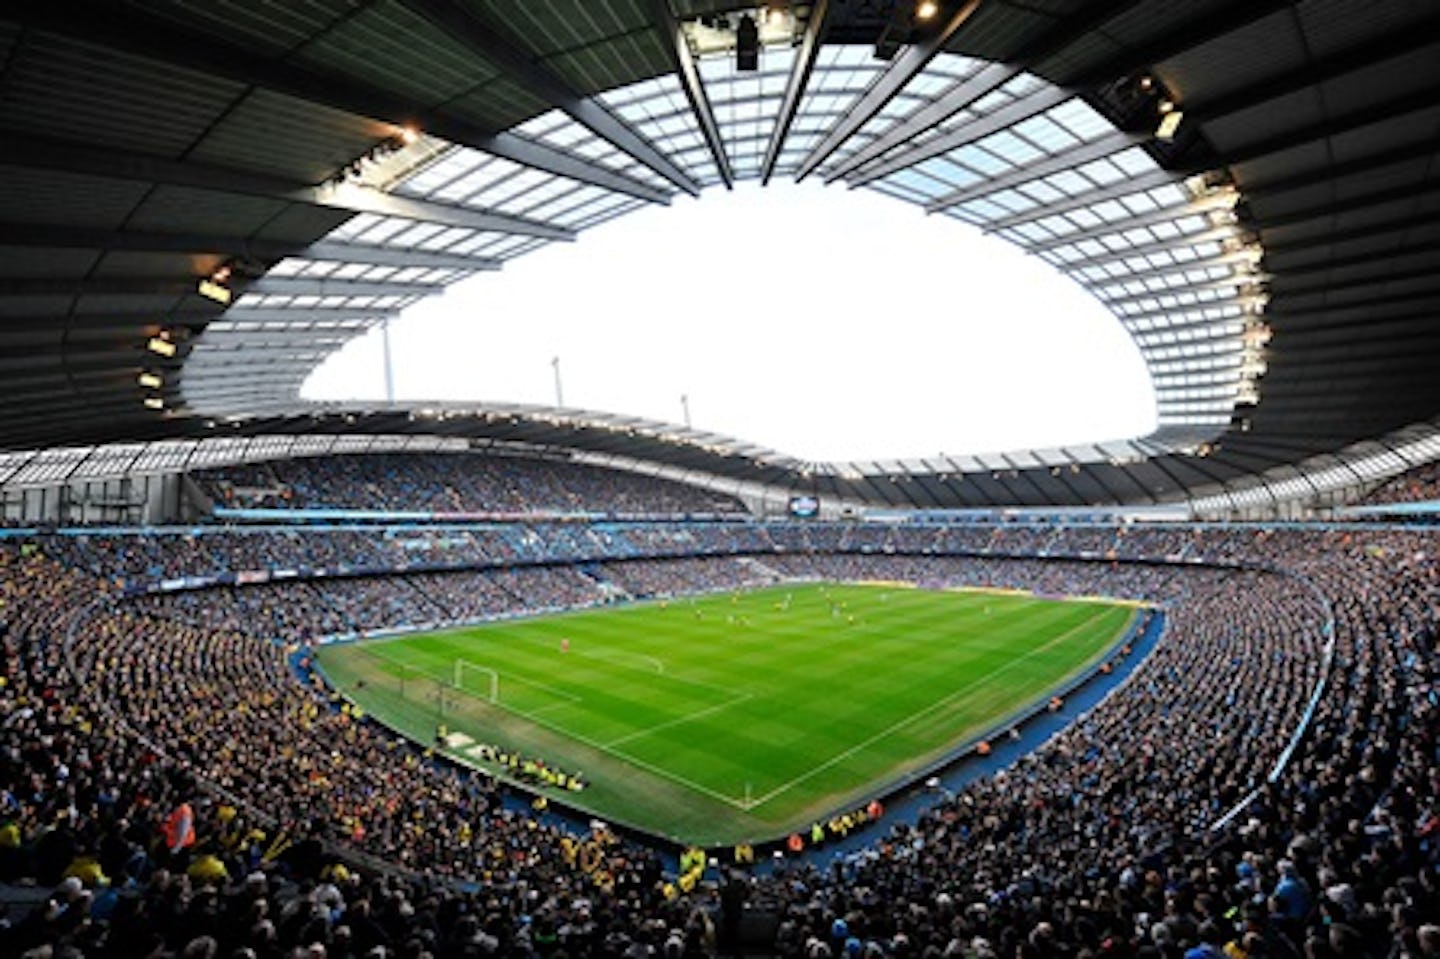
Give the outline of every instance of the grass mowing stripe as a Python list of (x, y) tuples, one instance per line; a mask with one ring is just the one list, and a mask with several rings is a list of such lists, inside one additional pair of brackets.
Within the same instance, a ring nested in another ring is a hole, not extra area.
[(732, 707), (753, 698), (753, 693), (744, 693), (732, 700), (720, 703), (674, 719), (660, 725), (640, 730), (606, 744), (606, 748), (612, 748), (627, 742), (687, 723), (695, 721)]
[(753, 800), (747, 809), (761, 805), (869, 746), (948, 704), (961, 694), (980, 684), (991, 680), (998, 675), (1062, 642), (1103, 615), (1102, 611), (1026, 654), (1003, 665), (990, 673), (980, 676), (918, 712), (902, 719), (876, 734), (860, 742), (808, 772)]
[[(428, 743), (437, 724), (583, 773), (591, 788), (564, 798), (604, 818), (629, 822), (675, 837), (711, 844), (775, 835), (857, 799), (944, 754), (963, 738), (1004, 718), (1091, 663), (1114, 640), (1133, 614), (1128, 608), (1064, 602), (1020, 595), (810, 583), (513, 620), (385, 640), (385, 655), (405, 661), (401, 668), (376, 661), (369, 643), (322, 648), (317, 655), (334, 680), (372, 714)], [(500, 704), (488, 706), (488, 677), (464, 671), (469, 693), (434, 689), (435, 679), (397, 683), (396, 668), (450, 676), (457, 658), (499, 673)]]

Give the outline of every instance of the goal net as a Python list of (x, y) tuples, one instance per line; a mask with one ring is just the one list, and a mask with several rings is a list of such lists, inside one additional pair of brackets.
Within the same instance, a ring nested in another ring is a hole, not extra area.
[(459, 691), (482, 695), (488, 703), (495, 704), (499, 703), (499, 674), (495, 669), (463, 659), (455, 659), (452, 683), (453, 688)]

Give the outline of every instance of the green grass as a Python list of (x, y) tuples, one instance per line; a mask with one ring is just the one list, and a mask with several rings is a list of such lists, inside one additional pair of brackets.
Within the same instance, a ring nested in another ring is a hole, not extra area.
[[(795, 584), (746, 592), (574, 612), (323, 648), (317, 658), (330, 680), (377, 718), (422, 742), (431, 742), (439, 722), (478, 741), (494, 743), (584, 774), (589, 788), (562, 797), (598, 815), (687, 842), (715, 845), (777, 837), (839, 809), (865, 803), (881, 787), (915, 772), (1039, 698), (1094, 662), (1129, 625), (1132, 607), (975, 591), (931, 591), (884, 585)], [(461, 689), (450, 688), (457, 659), (467, 661)], [(489, 669), (498, 674), (499, 702), (491, 705)]]

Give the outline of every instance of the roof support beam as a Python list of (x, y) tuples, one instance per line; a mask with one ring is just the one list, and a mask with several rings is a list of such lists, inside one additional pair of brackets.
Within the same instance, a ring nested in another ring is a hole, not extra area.
[[(1332, 304), (1307, 308), (1287, 309), (1280, 304), (1268, 313), (1286, 323), (1293, 317), (1311, 317), (1356, 310), (1374, 311), (1383, 307), (1416, 304), (1435, 304), (1440, 298), (1440, 290), (1426, 290), (1381, 297), (1361, 298), (1355, 302)], [(1386, 318), (1374, 314), (1374, 322), (1378, 323)]]
[(1363, 239), (1418, 228), (1426, 225), (1428, 221), (1422, 215), (1417, 217), (1386, 221), (1355, 228), (1349, 230), (1289, 241), (1278, 241), (1265, 244), (1264, 248), (1267, 254), (1287, 254), (1299, 251), (1336, 245), (1358, 239)]
[(0, 246), (18, 246), (48, 248), (110, 250), (120, 251), (197, 254), (204, 253), (266, 261), (278, 260), (298, 253), (304, 244), (279, 242), (216, 234), (185, 234), (103, 229), (23, 222), (2, 222), (0, 226)]
[(923, 41), (906, 48), (860, 98), (801, 163), (795, 175), (798, 182), (817, 169), (836, 149), (873, 118), (917, 75), (943, 50), (980, 7), (980, 0), (965, 0), (936, 33)]
[(1241, 112), (1294, 93), (1417, 51), (1440, 42), (1440, 17), (1427, 20), (1311, 61), (1288, 73), (1259, 79), (1253, 85), (1219, 95), (1207, 101), (1180, 103), (1188, 119), (1205, 121)]
[(719, 175), (727, 190), (733, 189), (734, 176), (713, 109), (699, 72), (698, 66), (681, 27), (671, 8), (669, 0), (651, 0), (657, 27), (668, 40), (666, 47), (677, 77), (685, 93), (695, 120), (709, 149)]
[(250, 282), (244, 289), (245, 295), (320, 296), (368, 297), (377, 296), (418, 297), (437, 295), (445, 291), (445, 286), (440, 284), (411, 283), (318, 277), (288, 276), (266, 276)]
[(1338, 318), (1313, 318), (1305, 316), (1282, 316), (1277, 324), (1277, 340), (1267, 348), (1273, 375), (1278, 357), (1286, 362), (1285, 372), (1300, 376), (1299, 365), (1308, 371), (1310, 362), (1317, 357), (1373, 366), (1378, 374), (1388, 368), (1416, 361), (1419, 354), (1414, 347), (1415, 341), (1434, 342), (1440, 350), (1440, 331), (1432, 329), (1435, 310), (1433, 301), (1414, 310), (1373, 315), (1357, 315), (1354, 309)]
[(226, 322), (299, 323), (319, 321), (354, 320), (379, 321), (398, 317), (400, 311), (390, 308), (329, 307), (310, 307), (290, 308), (234, 306), (221, 318)]
[(1386, 190), (1360, 195), (1314, 207), (1262, 218), (1257, 217), (1255, 227), (1261, 231), (1369, 208), (1387, 203), (1412, 200), (1440, 193), (1440, 181), (1427, 184), (1406, 185)]
[(1232, 0), (1228, 4), (1211, 10), (1198, 18), (1187, 21), (1141, 45), (1125, 48), (1110, 60), (1086, 69), (1077, 76), (1061, 79), (1064, 85), (1082, 89), (1093, 88), (1120, 78), (1143, 68), (1147, 68), (1242, 28), (1273, 13), (1293, 6), (1295, 0)]
[(1232, 354), (1219, 354), (1213, 356), (1159, 361), (1147, 364), (1154, 382), (1161, 383), (1192, 375), (1205, 376), (1238, 376), (1242, 360), (1240, 356)]
[(698, 196), (699, 186), (684, 171), (596, 100), (580, 96), (555, 72), (537, 60), (515, 40), (506, 36), (502, 27), (479, 16), (474, 5), (464, 5), (436, 0), (406, 0), (406, 6), (491, 63), (502, 68), (508, 76), (519, 82), (533, 95), (540, 97), (615, 147), (686, 193)]
[(762, 185), (768, 185), (807, 88), (827, 26), (831, 0), (819, 0), (812, 8), (808, 23), (789, 76), (779, 112), (766, 149), (761, 168)]
[(244, 350), (248, 356), (255, 350), (291, 350), (302, 346), (311, 347), (315, 346), (342, 345), (352, 338), (351, 331), (334, 328), (283, 329), (273, 328), (269, 330), (233, 330), (207, 331), (200, 343), (204, 348), (199, 355), (215, 350)]
[(952, 132), (940, 136), (881, 160), (868, 167), (845, 174), (835, 171), (826, 177), (827, 182), (833, 182), (843, 176), (850, 186), (860, 186), (988, 137), (1073, 98), (1073, 93), (1061, 88), (1051, 87), (1014, 102)]
[(1123, 179), (1107, 186), (1088, 191), (1054, 203), (1037, 203), (1034, 207), (982, 225), (985, 232), (995, 232), (1021, 225), (1051, 216), (1086, 208), (1096, 204), (1173, 184), (1178, 185), (1176, 176), (1164, 170), (1155, 170), (1137, 177)]
[(1369, 287), (1391, 283), (1433, 278), (1440, 274), (1432, 264), (1423, 267), (1383, 273), (1351, 279), (1339, 282), (1327, 281), (1306, 287), (1286, 286), (1271, 292), (1271, 301), (1277, 310), (1283, 310), (1283, 303), (1291, 298), (1330, 294), (1335, 292)]
[[(36, 278), (14, 277), (0, 278), (0, 296), (31, 295), (129, 295), (133, 294), (198, 295), (197, 284), (204, 277), (159, 277), (125, 276), (121, 277), (62, 278)], [(296, 277), (260, 278), (234, 291), (237, 295), (254, 293), (290, 296), (426, 296), (443, 292), (443, 285)]]
[(913, 138), (939, 124), (1010, 81), (1024, 70), (1019, 64), (991, 63), (982, 67), (972, 76), (961, 82), (936, 100), (897, 122), (873, 141), (837, 165), (826, 177), (828, 183), (853, 174), (864, 165), (875, 162), (891, 151), (911, 142)]
[[(1393, 344), (1402, 344), (1408, 357), (1424, 356), (1423, 350), (1433, 345), (1440, 349), (1440, 332), (1431, 328), (1429, 324), (1434, 315), (1433, 310), (1367, 322), (1363, 320), (1303, 327), (1304, 343), (1270, 351), (1272, 356), (1291, 362), (1304, 363), (1307, 371), (1313, 363), (1324, 360), (1351, 365), (1364, 362), (1387, 365), (1394, 362)], [(1383, 335), (1385, 340), (1382, 344), (1364, 340), (1373, 331), (1373, 335)], [(1424, 347), (1416, 349), (1416, 341), (1423, 341)]]
[(374, 245), (322, 240), (290, 255), (315, 260), (325, 260), (402, 268), (415, 268), (478, 271), (496, 271), (501, 269), (503, 263), (496, 259), (412, 248), (393, 248)]
[(287, 61), (263, 57), (212, 34), (191, 30), (137, 8), (122, 8), (97, 0), (77, 0), (64, 6), (33, 0), (17, 0), (6, 7), (7, 15), (35, 28), (232, 80), (243, 85), (255, 85), (361, 116), (373, 117), (397, 124), (411, 122), (438, 136), (532, 168), (656, 203), (669, 203), (665, 191), (526, 138), (481, 126), (440, 106), (413, 103), (384, 88), (358, 82), (352, 77), (323, 73)]
[[(1250, 261), (1251, 255), (1244, 251), (1226, 251), (1215, 255), (1162, 266), (1148, 267), (1136, 273), (1083, 282), (1098, 295), (1102, 295), (1107, 291), (1133, 283), (1183, 274), (1196, 269), (1205, 269)], [(1179, 289), (1178, 287), (1165, 287), (1144, 292), (1136, 295), (1143, 296), (1161, 296)], [(1246, 282), (1259, 282), (1266, 278), (1258, 274), (1246, 279)], [(1116, 302), (1123, 298), (1118, 297), (1107, 302)]]
[[(1162, 332), (1175, 330), (1193, 326), (1207, 326), (1241, 321), (1245, 314), (1243, 306), (1232, 299), (1218, 296), (1190, 303), (1166, 306), (1156, 305), (1134, 308), (1133, 304), (1122, 312), (1111, 309), (1112, 313), (1119, 322), (1128, 329), (1144, 354), (1146, 347), (1144, 338)], [(1141, 320), (1164, 320), (1166, 325), (1157, 329), (1147, 330), (1131, 329), (1131, 324)], [(1199, 311), (1218, 311), (1226, 311), (1226, 315), (1199, 317), (1191, 315)], [(1166, 293), (1151, 293), (1146, 295), (1157, 300)], [(1170, 345), (1156, 342), (1148, 345), (1156, 348)], [(1185, 294), (1188, 290), (1180, 289), (1176, 293)]]
[(1183, 165), (1185, 173), (1197, 173), (1224, 167), (1236, 166), (1301, 146), (1434, 107), (1440, 96), (1440, 85), (1433, 84), (1407, 94), (1364, 106), (1301, 128), (1249, 143), (1208, 158), (1203, 157)]
[(1440, 152), (1440, 136), (1377, 153), (1361, 156), (1345, 162), (1325, 165), (1303, 172), (1242, 185), (1242, 194), (1248, 198), (1273, 195), (1337, 181), (1350, 176), (1368, 174), (1383, 168), (1416, 160), (1428, 159)]
[[(1088, 35), (1107, 21), (1134, 6), (1138, 0), (1095, 0), (1069, 19), (1059, 21), (1004, 58), (1004, 66), (986, 67), (970, 81), (965, 82), (935, 103), (904, 119), (843, 162), (828, 180), (844, 176), (854, 185), (859, 185), (974, 141), (1054, 106), (1073, 95), (1074, 91), (1063, 93), (1057, 88), (1046, 92), (1048, 96), (1027, 98), (1028, 111), (1016, 103), (916, 152), (902, 155), (859, 173), (860, 168), (907, 144), (918, 134), (935, 126), (1011, 80), (1026, 69), (1064, 49), (1077, 38)], [(970, 128), (987, 127), (983, 132), (964, 138)], [(934, 148), (952, 137), (959, 139), (942, 149)], [(1011, 118), (1003, 121), (996, 119), (1001, 112), (1012, 114)], [(1038, 104), (1059, 95), (1052, 103)]]
[[(1114, 503), (1123, 502), (1121, 498), (1112, 487), (1105, 483), (1101, 476), (1102, 470), (1089, 468), (1095, 465), (1094, 461), (1077, 456), (1068, 449), (1061, 447), (1059, 451), (1070, 463), (1063, 468), (1072, 475), (1081, 476), (1098, 486)], [(1071, 467), (1079, 467), (1079, 471), (1072, 471)]]
[(498, 260), (410, 248), (394, 248), (337, 241), (321, 241), (312, 245), (217, 234), (190, 234), (100, 229), (58, 225), (0, 221), (0, 245), (52, 248), (221, 255), (269, 262), (291, 257), (395, 267), (480, 271), (501, 269)]
[(954, 191), (925, 204), (926, 213), (938, 212), (971, 199), (1026, 183), (1122, 152), (1145, 139), (1139, 135), (1118, 131), (1114, 131), (1064, 153), (1048, 156), (1043, 160), (1017, 168), (999, 176)]
[(330, 187), (308, 188), (299, 192), (297, 200), (342, 209), (487, 231), (536, 237), (548, 240), (570, 241), (575, 238), (574, 230), (516, 216), (486, 212), (458, 205), (420, 199), (382, 191), (365, 185), (346, 182)]
[[(1212, 345), (1212, 349), (1207, 355), (1214, 355), (1213, 346), (1228, 344), (1237, 351), (1244, 347), (1240, 332), (1226, 332), (1216, 328), (1232, 324), (1243, 324), (1243, 316), (1189, 320), (1146, 331), (1132, 331), (1131, 336), (1145, 357), (1156, 351), (1176, 347), (1193, 347), (1200, 344)], [(1173, 342), (1161, 339), (1163, 335), (1187, 332), (1199, 332), (1203, 334)], [(1159, 311), (1149, 316), (1160, 318), (1167, 316), (1167, 311)]]
[(1166, 456), (1155, 456), (1148, 460), (1174, 484), (1176, 491), (1184, 495), (1192, 485), (1180, 481), (1171, 466), (1178, 468), (1182, 467), (1198, 473), (1210, 482), (1223, 483), (1219, 475), (1207, 467), (1205, 457), (1177, 453)]
[[(85, 277), (0, 277), (0, 296), (65, 296), (126, 295), (199, 296), (197, 284), (201, 277), (145, 277)], [(220, 305), (216, 303), (216, 313), (220, 312)]]
[(397, 195), (354, 183), (316, 186), (225, 168), (32, 137), (10, 130), (0, 134), (0, 164), (5, 164), (117, 179), (163, 184), (259, 197), (344, 211), (391, 216), (482, 231), (531, 236), (551, 240), (573, 240), (573, 231), (534, 220)]
[(1082, 241), (1098, 239), (1141, 227), (1171, 223), (1187, 216), (1202, 216), (1211, 211), (1228, 209), (1230, 202), (1219, 199), (1208, 202), (1202, 199), (1152, 210), (1120, 219), (1103, 222), (1092, 227), (1080, 229), (1026, 247), (1033, 252), (1044, 252)]
[[(1223, 242), (1235, 236), (1234, 228), (1226, 226), (1213, 228), (1194, 233), (1184, 234), (1148, 241), (1143, 246), (1066, 261), (1061, 268), (1068, 273), (1082, 268), (1107, 265), (1145, 256), (1159, 251), (1190, 247), (1206, 243)], [(1145, 264), (1140, 268), (1147, 271), (1150, 265)]]
[(1348, 256), (1343, 258), (1299, 266), (1278, 268), (1277, 277), (1283, 282), (1293, 277), (1345, 269), (1377, 262), (1388, 262), (1406, 257), (1440, 252), (1440, 241), (1410, 245)]

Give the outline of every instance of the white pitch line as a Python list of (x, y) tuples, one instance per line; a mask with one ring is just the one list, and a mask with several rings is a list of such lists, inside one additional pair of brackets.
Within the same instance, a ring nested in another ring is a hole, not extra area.
[(744, 693), (732, 699), (676, 718), (668, 721), (627, 734), (608, 743), (606, 747), (614, 747), (668, 728), (672, 728), (707, 716), (753, 698), (753, 693)]
[(569, 729), (539, 718), (536, 714), (499, 703), (498, 708), (512, 713), (541, 727), (571, 739), (670, 781), (686, 787), (742, 810), (748, 808), (742, 801), (636, 758)]
[(960, 695), (1040, 653), (1085, 627), (1104, 615), (1102, 611), (1024, 655), (1009, 662), (961, 687), (926, 707), (900, 720), (870, 737), (836, 755), (824, 763), (760, 796), (753, 799), (747, 809), (763, 804), (803, 782), (841, 762), (918, 719), (946, 705)]
[(516, 683), (538, 689), (573, 703), (583, 702), (583, 697), (535, 680), (528, 679), (510, 672), (500, 672), (499, 675), (502, 679), (512, 683)]

